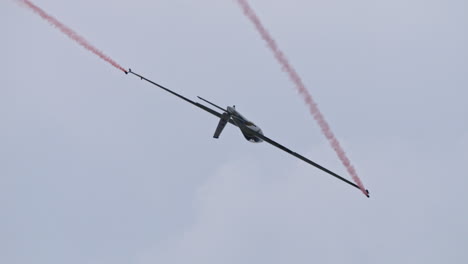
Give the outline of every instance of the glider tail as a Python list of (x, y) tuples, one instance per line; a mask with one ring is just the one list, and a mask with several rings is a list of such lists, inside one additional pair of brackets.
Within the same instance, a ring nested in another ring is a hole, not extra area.
[(230, 116), (227, 112), (223, 113), (221, 117), (217, 127), (216, 129), (213, 137), (215, 138), (219, 138), (220, 135), (226, 125), (227, 124), (230, 117)]
[(211, 105), (223, 111), (223, 113), (218, 124), (213, 137), (215, 138), (219, 138), (219, 137), (227, 123), (229, 122), (230, 116), (230, 115), (227, 110), (205, 99), (199, 96), (198, 97), (198, 98)]

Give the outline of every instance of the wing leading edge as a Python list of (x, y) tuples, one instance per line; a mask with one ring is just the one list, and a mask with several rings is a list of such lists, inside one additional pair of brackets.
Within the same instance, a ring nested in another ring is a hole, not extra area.
[[(286, 152), (295, 157), (300, 159), (305, 162), (329, 174), (346, 183), (356, 188), (360, 189), (360, 187), (354, 183), (348, 180), (328, 169), (320, 165), (301, 155), (276, 142), (273, 140), (259, 133), (256, 133), (256, 136), (262, 139), (266, 142)], [(369, 197), (369, 192), (370, 191), (366, 190), (366, 196)]]
[[(184, 100), (185, 101), (190, 103), (202, 109), (219, 118), (221, 118), (222, 114), (206, 106), (199, 103), (193, 101), (169, 89), (144, 77), (134, 72), (130, 69), (129, 69), (128, 73), (130, 73), (138, 77), (142, 80), (144, 80), (168, 92)], [(232, 124), (235, 125), (231, 120), (228, 121)]]

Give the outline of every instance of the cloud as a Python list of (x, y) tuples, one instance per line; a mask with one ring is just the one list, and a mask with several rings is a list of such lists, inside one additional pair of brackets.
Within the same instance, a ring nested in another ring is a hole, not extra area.
[[(327, 192), (322, 190), (314, 190), (314, 181), (310, 176), (312, 169), (307, 166), (307, 173), (299, 162), (288, 162), (289, 174), (268, 175), (252, 158), (248, 157), (222, 165), (217, 172), (199, 188), (193, 204), (196, 214), (190, 227), (176, 234), (141, 257), (141, 263), (251, 263), (256, 262), (283, 263), (287, 262), (306, 263), (314, 259), (314, 253), (322, 245), (329, 245), (333, 243), (333, 236), (328, 237), (321, 233), (326, 226), (328, 217), (323, 218), (324, 214), (334, 214), (335, 209), (330, 208), (323, 202), (330, 197), (317, 198)], [(347, 225), (344, 219), (335, 219), (336, 224)], [(330, 258), (334, 252), (328, 252)], [(357, 190), (355, 196), (360, 196)]]

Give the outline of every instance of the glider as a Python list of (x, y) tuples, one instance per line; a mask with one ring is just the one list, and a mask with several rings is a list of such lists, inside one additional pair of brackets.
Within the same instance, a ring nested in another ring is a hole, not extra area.
[[(214, 134), (213, 138), (218, 138), (228, 122), (239, 128), (246, 139), (251, 142), (255, 143), (266, 142), (317, 168), (354, 187), (359, 189), (359, 186), (328, 169), (293, 151), (265, 136), (260, 128), (252, 122), (247, 119), (238, 112), (234, 106), (229, 106), (225, 109), (209, 101), (198, 96), (199, 99), (222, 111), (221, 113), (197, 102), (191, 100), (167, 88), (144, 77), (136, 73), (130, 69), (126, 74), (130, 73), (138, 77), (142, 80), (144, 80), (194, 105), (219, 118), (219, 122)], [(366, 196), (369, 197), (369, 191), (366, 189)]]

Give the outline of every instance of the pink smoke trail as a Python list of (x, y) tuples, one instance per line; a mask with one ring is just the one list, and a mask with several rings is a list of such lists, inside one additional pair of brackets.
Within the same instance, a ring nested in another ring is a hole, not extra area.
[(303, 96), (305, 103), (309, 106), (309, 110), (319, 125), (323, 133), (326, 137), (334, 150), (352, 178), (366, 196), (369, 196), (364, 186), (337, 139), (333, 133), (310, 93), (309, 93), (298, 74), (289, 62), (282, 51), (280, 50), (275, 41), (263, 25), (254, 11), (250, 6), (246, 0), (237, 0), (244, 13), (255, 26), (257, 30), (265, 41), (277, 60), (281, 65), (284, 71), (286, 71), (289, 77), (296, 87), (299, 93)]
[(124, 71), (126, 73), (127, 71), (121, 66), (109, 57), (89, 43), (88, 41), (68, 27), (60, 22), (55, 18), (48, 14), (40, 8), (28, 0), (16, 0), (29, 8), (41, 17), (46, 20), (70, 38), (85, 48), (120, 70)]

